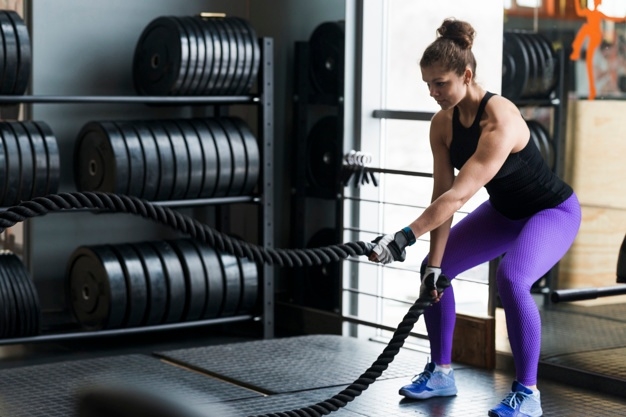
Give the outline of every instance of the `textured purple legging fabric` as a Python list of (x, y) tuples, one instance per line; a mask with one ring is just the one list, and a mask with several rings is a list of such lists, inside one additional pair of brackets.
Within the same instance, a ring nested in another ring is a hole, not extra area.
[[(581, 218), (580, 205), (574, 193), (570, 198), (554, 208), (544, 210), (528, 218), (520, 220), (510, 220), (496, 211), (488, 201), (484, 203), (458, 223), (452, 227), (442, 262), (442, 272), (451, 278), (473, 267), (503, 255), (497, 270), (497, 288), (505, 312), (508, 335), (515, 364), (517, 381), (527, 386), (536, 385), (541, 342), (541, 322), (538, 309), (530, 291), (532, 285), (558, 262), (570, 247), (579, 229)], [(424, 316), (430, 342), (432, 360), (438, 364), (451, 364), (452, 343), (456, 314), (453, 286), (446, 289), (441, 300), (426, 310)]]

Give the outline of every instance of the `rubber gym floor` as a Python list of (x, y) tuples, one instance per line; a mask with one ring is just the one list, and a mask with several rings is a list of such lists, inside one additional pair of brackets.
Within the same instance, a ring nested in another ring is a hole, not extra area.
[[(38, 345), (6, 346), (0, 348), (0, 417), (77, 416), (77, 393), (92, 387), (125, 384), (165, 391), (206, 417), (250, 416), (296, 409), (326, 400), (353, 382), (374, 362), (385, 346), (379, 342), (332, 335), (307, 335), (263, 340), (240, 337), (211, 335), (211, 328), (168, 332), (165, 338), (156, 334), (114, 339), (99, 338), (45, 346)], [(545, 416), (626, 416), (626, 314), (626, 306), (617, 304), (593, 308), (565, 305), (542, 312), (544, 338), (539, 383)], [(508, 393), (513, 376), (509, 366), (486, 370), (455, 363), (455, 372), (459, 393), (453, 397), (432, 399), (425, 401), (408, 401), (398, 395), (398, 388), (421, 370), (428, 359), (426, 353), (403, 348), (378, 380), (347, 406), (331, 414), (339, 416), (423, 416), (454, 417), (483, 416)]]

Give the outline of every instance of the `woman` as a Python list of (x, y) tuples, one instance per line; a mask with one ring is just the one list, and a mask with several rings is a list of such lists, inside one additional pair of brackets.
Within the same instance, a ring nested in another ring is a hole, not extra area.
[[(580, 227), (580, 205), (571, 187), (551, 172), (531, 138), (529, 130), (517, 107), (507, 99), (486, 91), (475, 82), (476, 61), (471, 49), (476, 32), (469, 23), (447, 18), (438, 30), (438, 37), (425, 51), (420, 61), (422, 77), (441, 109), (431, 119), (430, 140), (434, 161), (432, 202), (420, 216), (399, 232), (379, 237), (370, 257), (371, 261), (385, 263), (404, 259), (404, 249), (422, 235), (430, 231), (430, 250), (422, 269), (422, 291), (429, 291), (434, 302), (424, 313), (430, 344), (432, 360), (412, 382), (400, 389), (400, 394), (415, 399), (454, 395), (457, 391), (451, 366), (452, 343), (456, 312), (453, 286), (440, 297), (435, 289), (438, 278), (442, 275), (452, 278), (466, 270), (503, 255), (497, 270), (497, 286), (506, 317), (507, 328), (517, 375), (508, 396), (488, 412), (489, 416), (541, 416), (542, 412), (537, 382), (537, 372), (540, 350), (541, 325), (539, 312), (530, 291), (532, 285), (558, 262), (570, 247)], [(490, 198), (452, 228), (452, 216), (483, 186), (487, 189)]]

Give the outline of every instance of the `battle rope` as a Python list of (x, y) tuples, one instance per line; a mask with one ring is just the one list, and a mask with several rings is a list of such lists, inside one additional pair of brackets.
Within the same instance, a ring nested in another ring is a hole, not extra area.
[[(199, 241), (238, 257), (245, 257), (259, 263), (291, 267), (311, 266), (325, 264), (352, 256), (368, 255), (371, 251), (373, 244), (365, 242), (353, 242), (317, 248), (288, 250), (265, 248), (232, 238), (172, 209), (150, 203), (135, 197), (110, 193), (94, 192), (73, 192), (56, 194), (35, 198), (11, 207), (0, 213), (0, 233), (7, 228), (27, 219), (44, 215), (51, 212), (87, 209), (108, 212), (120, 212), (134, 214), (171, 227), (189, 235)], [(427, 307), (432, 303), (428, 293), (424, 290), (402, 320), (389, 343), (371, 366), (349, 386), (334, 396), (324, 401), (302, 408), (288, 411), (258, 415), (253, 417), (319, 417), (327, 415), (344, 407), (356, 398), (380, 377), (400, 350), (414, 325)], [(438, 281), (438, 291), (441, 292), (451, 284), (447, 279)]]

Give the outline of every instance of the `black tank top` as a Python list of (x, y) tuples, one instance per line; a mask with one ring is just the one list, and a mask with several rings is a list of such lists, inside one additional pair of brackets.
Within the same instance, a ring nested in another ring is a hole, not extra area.
[[(573, 192), (572, 188), (551, 171), (531, 137), (526, 146), (520, 151), (509, 155), (501, 168), (492, 180), (485, 185), (490, 200), (495, 209), (507, 217), (513, 219), (521, 219), (534, 214), (543, 209), (555, 207), (571, 196)], [(452, 141), (450, 145), (450, 159), (455, 168), (460, 169), (476, 150), (481, 133), (480, 123), (487, 101), (495, 94), (487, 92), (481, 101), (475, 118), (471, 126), (467, 128), (460, 123), (458, 108), (453, 108), (452, 133)]]

